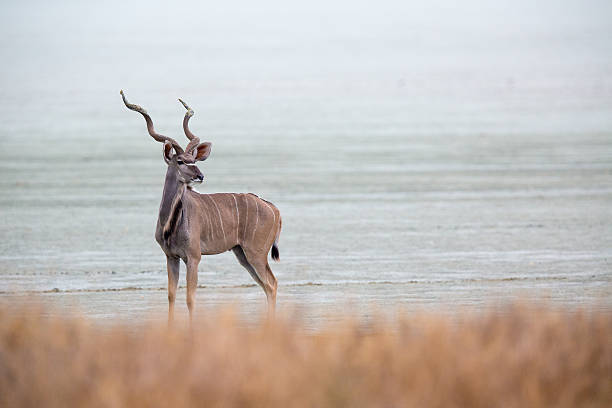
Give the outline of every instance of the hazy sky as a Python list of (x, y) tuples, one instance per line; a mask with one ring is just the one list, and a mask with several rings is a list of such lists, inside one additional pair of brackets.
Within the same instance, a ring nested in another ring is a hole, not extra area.
[[(356, 76), (367, 77), (374, 71), (399, 77), (450, 69), (458, 71), (503, 70), (508, 66), (529, 69), (534, 65), (562, 63), (566, 67), (602, 75), (612, 70), (612, 3), (608, 1), (506, 1), (362, 2), (356, 1), (264, 2), (234, 1), (225, 2), (81, 1), (44, 2), (8, 0), (0, 3), (0, 73), (5, 97), (13, 85), (44, 88), (47, 81), (58, 81), (68, 88), (110, 86), (123, 79), (130, 80), (137, 75), (152, 81), (167, 81), (177, 86), (186, 85), (189, 77), (219, 77), (283, 79)], [(82, 70), (91, 70), (104, 75), (83, 75)]]

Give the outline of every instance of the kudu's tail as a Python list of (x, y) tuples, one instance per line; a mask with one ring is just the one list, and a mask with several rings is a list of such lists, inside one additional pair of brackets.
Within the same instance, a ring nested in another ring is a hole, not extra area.
[(271, 253), (272, 259), (278, 262), (280, 260), (280, 256), (278, 246), (279, 239), (282, 225), (282, 218), (279, 218), (279, 223), (278, 230), (277, 230), (274, 242), (272, 246)]

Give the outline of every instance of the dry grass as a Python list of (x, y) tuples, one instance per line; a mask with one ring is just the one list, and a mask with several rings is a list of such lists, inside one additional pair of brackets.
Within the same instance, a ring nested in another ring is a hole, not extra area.
[(612, 406), (612, 314), (604, 312), (581, 313), (540, 308), (512, 307), (503, 312), (485, 315), (468, 314), (451, 318), (432, 315), (409, 316), (398, 321), (369, 325), (349, 320), (339, 326), (309, 333), (294, 321), (280, 319), (276, 323), (246, 327), (229, 314), (221, 313), (197, 324), (199, 329), (192, 335), (178, 327), (169, 332), (165, 327), (102, 327), (80, 320), (58, 320), (31, 313), (16, 317), (0, 309), (0, 407), (130, 406), (188, 406), (211, 407), (231, 406), (288, 407), (365, 406), (406, 407), (447, 406), (494, 407), (539, 407)]

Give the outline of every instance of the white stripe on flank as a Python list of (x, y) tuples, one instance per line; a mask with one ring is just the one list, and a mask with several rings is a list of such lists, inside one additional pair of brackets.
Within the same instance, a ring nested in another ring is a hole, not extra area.
[[(210, 219), (210, 211), (203, 211), (206, 217), (206, 223), (207, 231), (206, 238), (207, 242), (211, 239), (210, 233), (211, 235), (212, 225)], [(207, 196), (207, 194), (202, 194), (202, 196)]]
[(209, 226), (208, 231), (209, 241), (210, 240), (212, 240), (213, 236), (212, 234), (213, 230), (213, 229), (212, 223), (210, 215), (210, 211), (208, 211), (206, 212), (207, 222)]
[(245, 198), (246, 208), (246, 219), (244, 229), (243, 240), (246, 233), (248, 226), (248, 196), (245, 195), (244, 198)]
[(235, 197), (234, 193), (232, 193), (232, 196), (235, 202), (235, 204), (237, 212), (237, 232), (236, 239), (239, 240), (239, 210), (237, 205), (237, 201)]
[(268, 208), (272, 211), (273, 217), (273, 223), (270, 231), (267, 237), (266, 243), (269, 241), (270, 235), (273, 231), (275, 226), (275, 215), (274, 210), (270, 206), (264, 199), (263, 203), (264, 202)]
[(217, 210), (218, 215), (219, 217), (221, 228), (223, 234), (224, 240), (224, 244), (227, 244), (226, 240), (226, 236), (224, 231), (222, 218), (220, 212), (220, 211), (216, 203), (212, 197), (212, 196), (209, 195), (208, 197), (210, 198), (214, 205)]
[(255, 235), (255, 231), (257, 230), (258, 222), (258, 206), (257, 199), (255, 199), (256, 207), (256, 213), (257, 217), (256, 218), (255, 227), (253, 231), (252, 239), (254, 239)]

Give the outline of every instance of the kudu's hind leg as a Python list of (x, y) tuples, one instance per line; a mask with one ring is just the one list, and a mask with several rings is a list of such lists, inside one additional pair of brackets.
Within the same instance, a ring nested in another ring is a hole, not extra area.
[(270, 315), (274, 314), (276, 301), (277, 281), (270, 268), (267, 261), (267, 253), (262, 256), (258, 256), (253, 253), (248, 254), (239, 246), (235, 246), (233, 251), (240, 263), (251, 275), (258, 285), (262, 287), (267, 297), (268, 311)]
[(267, 298), (269, 314), (273, 315), (275, 311), (276, 304), (277, 284), (277, 280), (272, 271), (266, 258), (264, 267), (265, 269), (265, 273), (266, 278), (265, 278), (268, 283), (264, 288)]
[(170, 325), (173, 322), (174, 314), (174, 307), (179, 277), (180, 263), (179, 258), (167, 257), (168, 286), (168, 299), (169, 303), (168, 316), (168, 321)]
[(241, 246), (235, 246), (232, 250), (241, 265), (246, 269), (257, 284), (263, 287), (263, 283), (260, 279), (254, 267), (249, 263), (243, 250)]
[(273, 315), (275, 311), (277, 287), (277, 281), (268, 263), (267, 256), (267, 252), (262, 254), (260, 253), (249, 253), (247, 250), (246, 256), (249, 263), (256, 271), (258, 276), (262, 283), (260, 284), (265, 292), (267, 299), (269, 315)]

